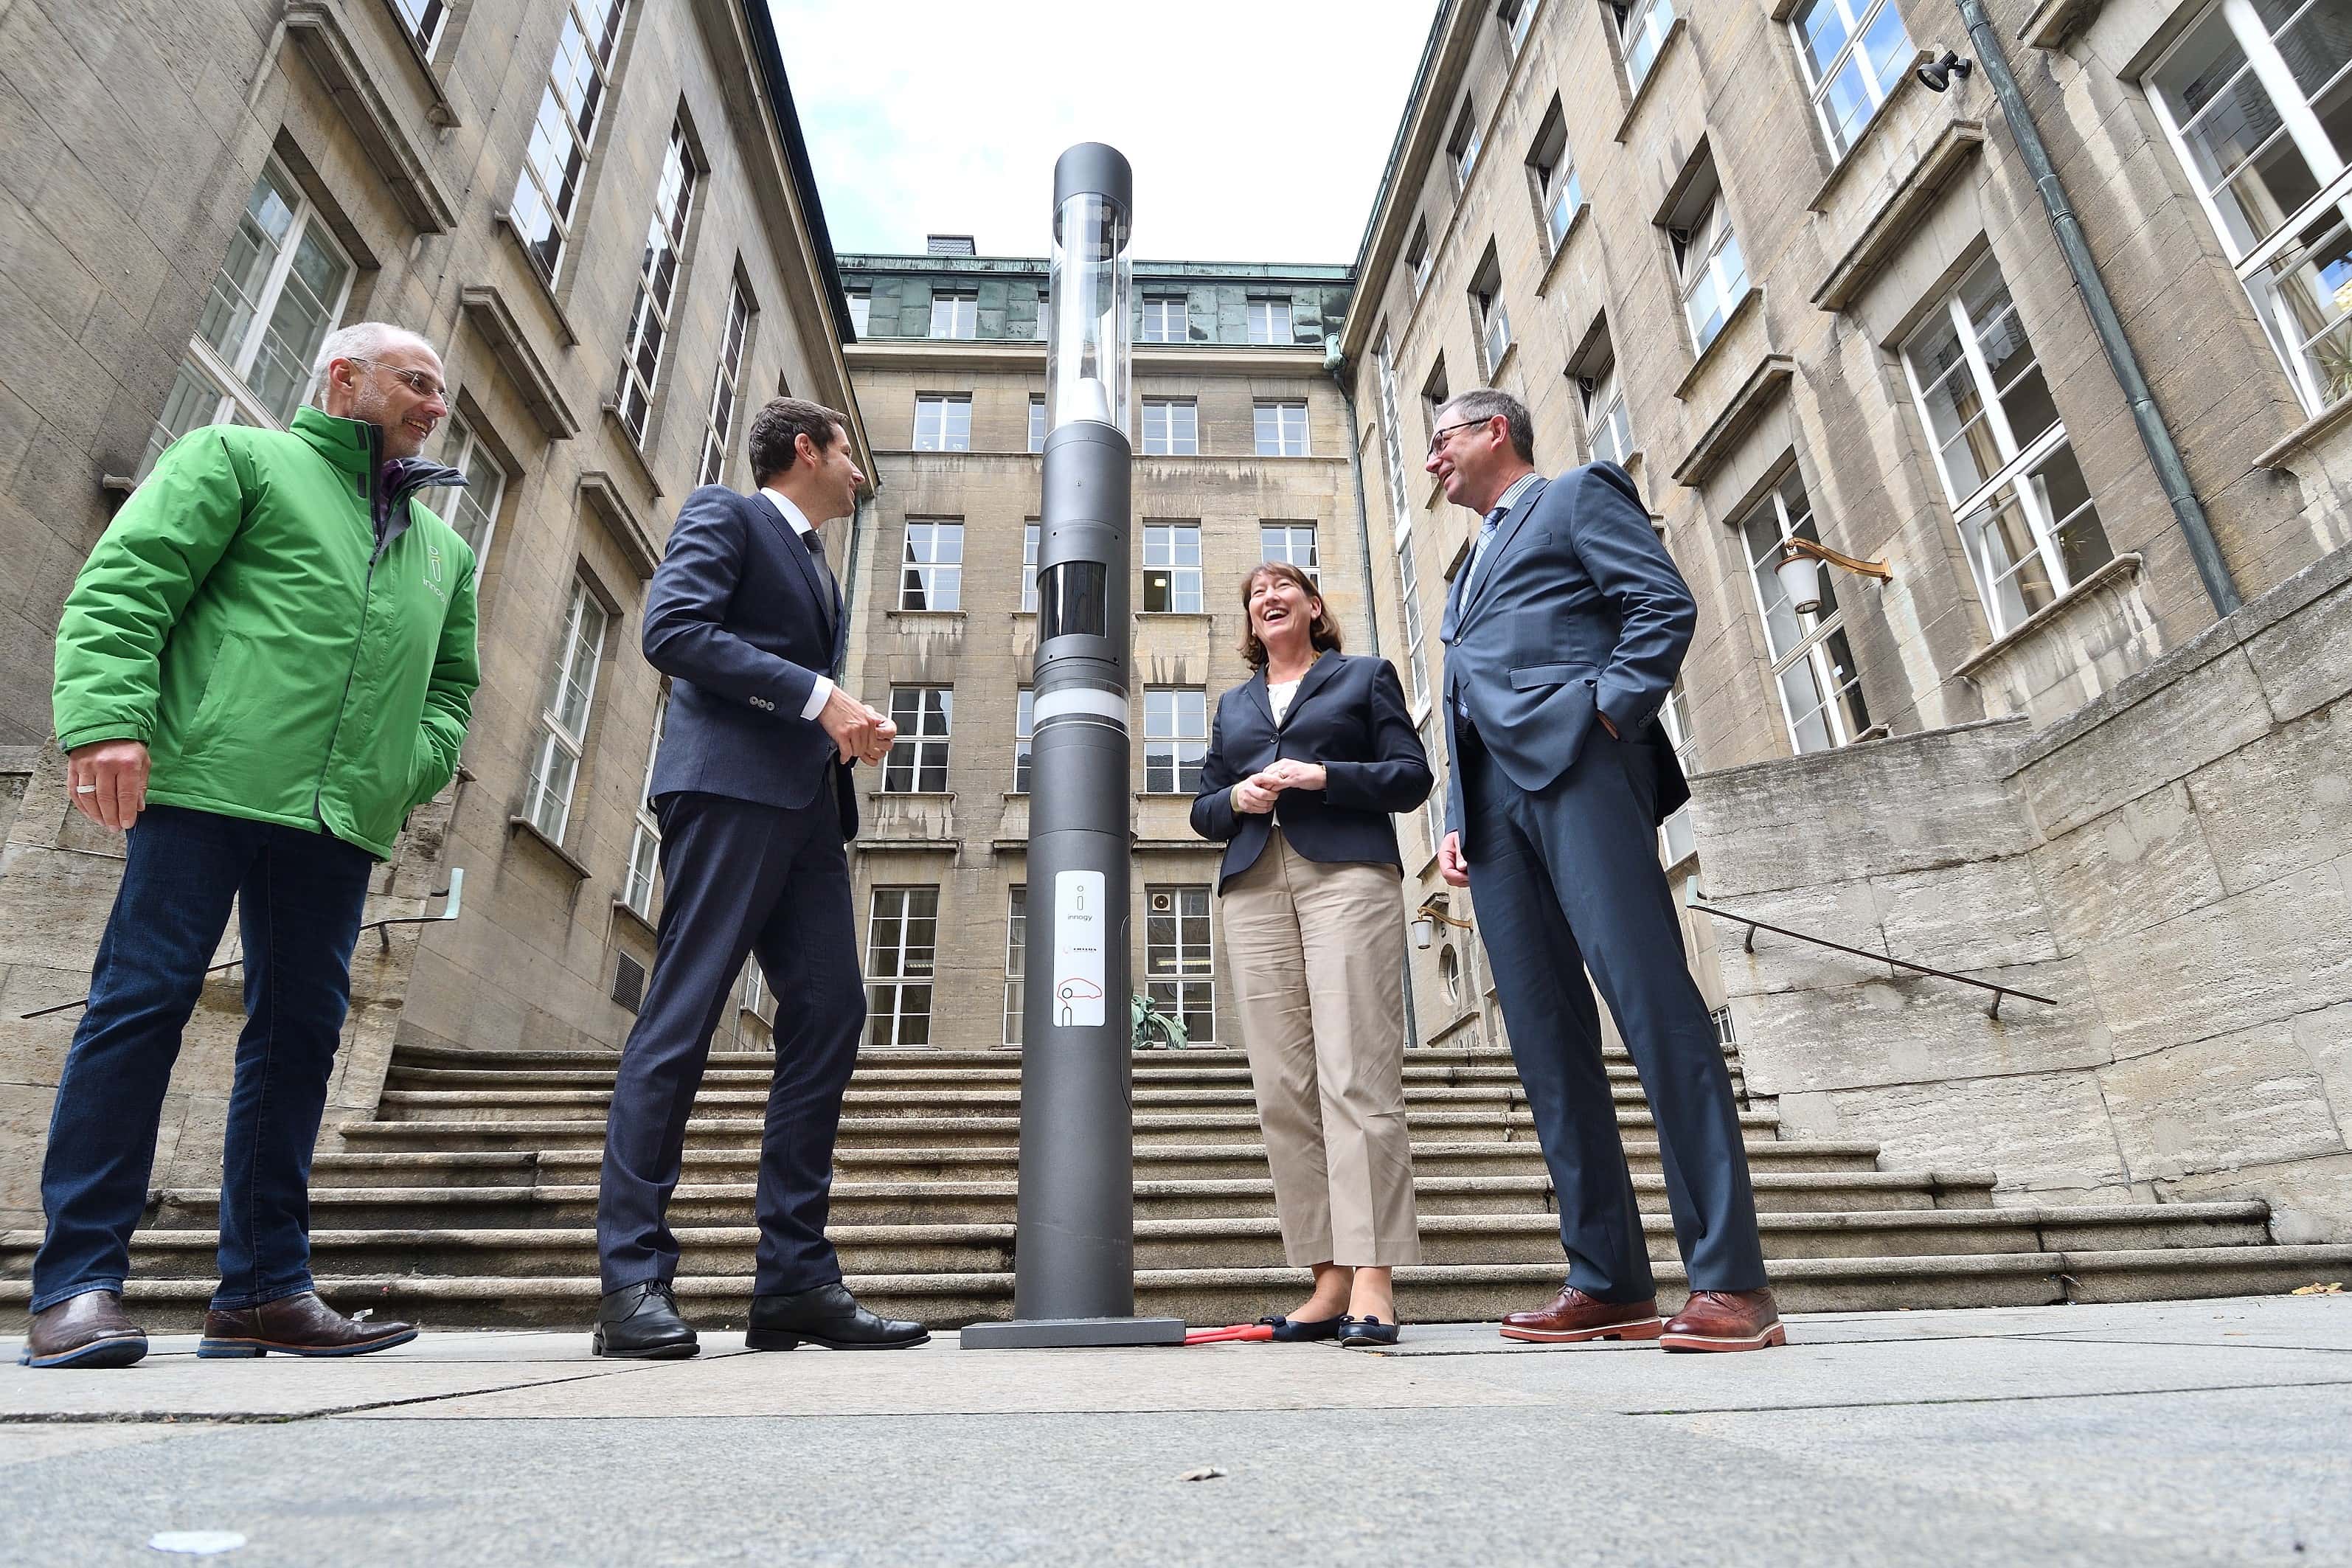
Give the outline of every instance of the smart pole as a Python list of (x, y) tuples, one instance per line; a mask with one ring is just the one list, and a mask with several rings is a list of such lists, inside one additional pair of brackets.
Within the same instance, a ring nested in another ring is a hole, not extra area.
[(1131, 169), (1119, 152), (1097, 142), (1068, 149), (1055, 164), (1044, 472), (1038, 563), (1038, 639), (1033, 682), (1032, 775), (1014, 1321), (964, 1329), (966, 1349), (1181, 1343), (1182, 1320), (1135, 1318), (1129, 941), (1130, 831), (1129, 639), (1131, 328)]

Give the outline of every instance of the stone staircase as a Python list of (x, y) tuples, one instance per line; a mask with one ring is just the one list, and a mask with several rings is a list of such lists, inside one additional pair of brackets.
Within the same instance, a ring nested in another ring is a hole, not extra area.
[[(614, 1058), (589, 1053), (410, 1050), (397, 1053), (374, 1120), (344, 1126), (345, 1152), (319, 1156), (313, 1176), (314, 1270), (332, 1300), (440, 1327), (585, 1326), (597, 1299), (593, 1208)], [(1887, 1173), (1873, 1143), (1780, 1139), (1777, 1115), (1742, 1096), (1766, 1251), (1784, 1309), (1800, 1311), (2181, 1298), (2271, 1291), (2343, 1274), (2352, 1248), (2274, 1246), (2263, 1202), (1995, 1207), (1992, 1172)], [(836, 1162), (832, 1232), (856, 1291), (877, 1309), (944, 1326), (1009, 1316), (1013, 1284), (1020, 1059), (1010, 1052), (867, 1052), (848, 1094)], [(1246, 1068), (1237, 1050), (1138, 1054), (1135, 1076), (1138, 1310), (1205, 1322), (1244, 1321), (1286, 1305), (1306, 1275), (1285, 1267)], [(1548, 1179), (1507, 1051), (1432, 1048), (1411, 1054), (1405, 1074), (1426, 1262), (1399, 1272), (1401, 1308), (1408, 1321), (1487, 1320), (1549, 1296), (1564, 1271)], [(671, 1215), (684, 1250), (680, 1299), (706, 1324), (741, 1320), (753, 1256), (752, 1187), (768, 1073), (764, 1055), (716, 1052), (705, 1079)], [(132, 1299), (153, 1328), (192, 1327), (213, 1284), (216, 1192), (171, 1189), (156, 1194), (134, 1249)], [(1653, 1130), (1630, 1063), (1618, 1055), (1609, 1067), (1668, 1306), (1681, 1286)], [(36, 1232), (0, 1233), (0, 1302), (23, 1306)]]

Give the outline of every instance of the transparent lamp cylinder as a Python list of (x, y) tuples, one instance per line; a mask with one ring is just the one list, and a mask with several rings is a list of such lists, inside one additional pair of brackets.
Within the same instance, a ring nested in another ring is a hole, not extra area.
[(1121, 202), (1098, 192), (1082, 191), (1068, 196), (1055, 213), (1048, 342), (1047, 415), (1049, 432), (1079, 420), (1100, 424), (1124, 433), (1129, 430), (1131, 404), (1131, 335), (1129, 330), (1132, 281), (1129, 214)]

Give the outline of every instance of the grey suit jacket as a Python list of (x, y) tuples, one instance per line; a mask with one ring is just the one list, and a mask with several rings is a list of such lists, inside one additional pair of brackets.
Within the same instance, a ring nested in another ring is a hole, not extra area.
[[(1500, 523), (1472, 584), (1467, 567), (1454, 579), (1440, 635), (1447, 647), (1442, 685), (1451, 755), (1460, 757), (1460, 727), (1465, 709), (1481, 743), (1515, 787), (1543, 791), (1574, 764), (1594, 726), (1595, 712), (1605, 714), (1626, 743), (1647, 746), (1659, 774), (1655, 810), (1662, 820), (1688, 796), (1668, 741), (1652, 721), (1672, 689), (1696, 626), (1696, 601), (1657, 535), (1630, 477), (1614, 463), (1583, 466), (1530, 488)], [(1457, 833), (1465, 827), (1459, 765), (1448, 771), (1447, 826)]]
[(691, 492), (683, 504), (647, 594), (642, 642), (647, 662), (672, 678), (670, 704), (649, 795), (693, 791), (792, 809), (806, 808), (825, 786), (834, 790), (844, 840), (856, 837), (856, 795), (832, 740), (815, 721), (801, 718), (819, 676), (839, 669), (846, 651), (846, 631), (837, 592), (825, 593), (814, 563), (791, 525), (767, 499), (707, 485)]

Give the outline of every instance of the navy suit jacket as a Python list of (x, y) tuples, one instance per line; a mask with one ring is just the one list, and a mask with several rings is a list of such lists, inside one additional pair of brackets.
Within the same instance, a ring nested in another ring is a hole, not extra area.
[[(1412, 721), (1395, 668), (1384, 658), (1325, 652), (1307, 669), (1279, 726), (1275, 721), (1264, 670), (1221, 696), (1190, 821), (1202, 837), (1229, 840), (1220, 874), (1220, 887), (1253, 865), (1269, 842), (1271, 826), (1279, 824), (1290, 846), (1309, 859), (1328, 863), (1386, 863), (1402, 868), (1391, 816), (1419, 807), (1432, 789), (1433, 774)], [(1282, 790), (1272, 814), (1240, 814), (1232, 804), (1231, 787), (1279, 759), (1320, 763), (1328, 774), (1324, 791)]]
[[(1443, 696), (1452, 756), (1461, 757), (1460, 729), (1464, 709), (1488, 754), (1516, 787), (1532, 793), (1548, 788), (1574, 764), (1600, 713), (1605, 714), (1625, 742), (1648, 748), (1658, 776), (1654, 809), (1661, 821), (1689, 795), (1669, 740), (1653, 720), (1671, 691), (1696, 626), (1696, 605), (1689, 588), (1655, 532), (1632, 479), (1614, 463), (1601, 462), (1532, 485), (1500, 523), (1473, 583), (1467, 564), (1453, 584), (1440, 635), (1446, 647)], [(1459, 765), (1449, 772), (1446, 826), (1462, 833), (1465, 816)]]
[(672, 679), (669, 708), (648, 794), (654, 797), (690, 790), (790, 809), (807, 808), (827, 786), (835, 795), (844, 840), (856, 837), (857, 815), (854, 788), (833, 740), (815, 721), (801, 718), (819, 676), (839, 670), (846, 652), (846, 631), (837, 592), (826, 593), (805, 545), (770, 500), (714, 486), (698, 488), (684, 501), (647, 595), (641, 644), (647, 661)]

